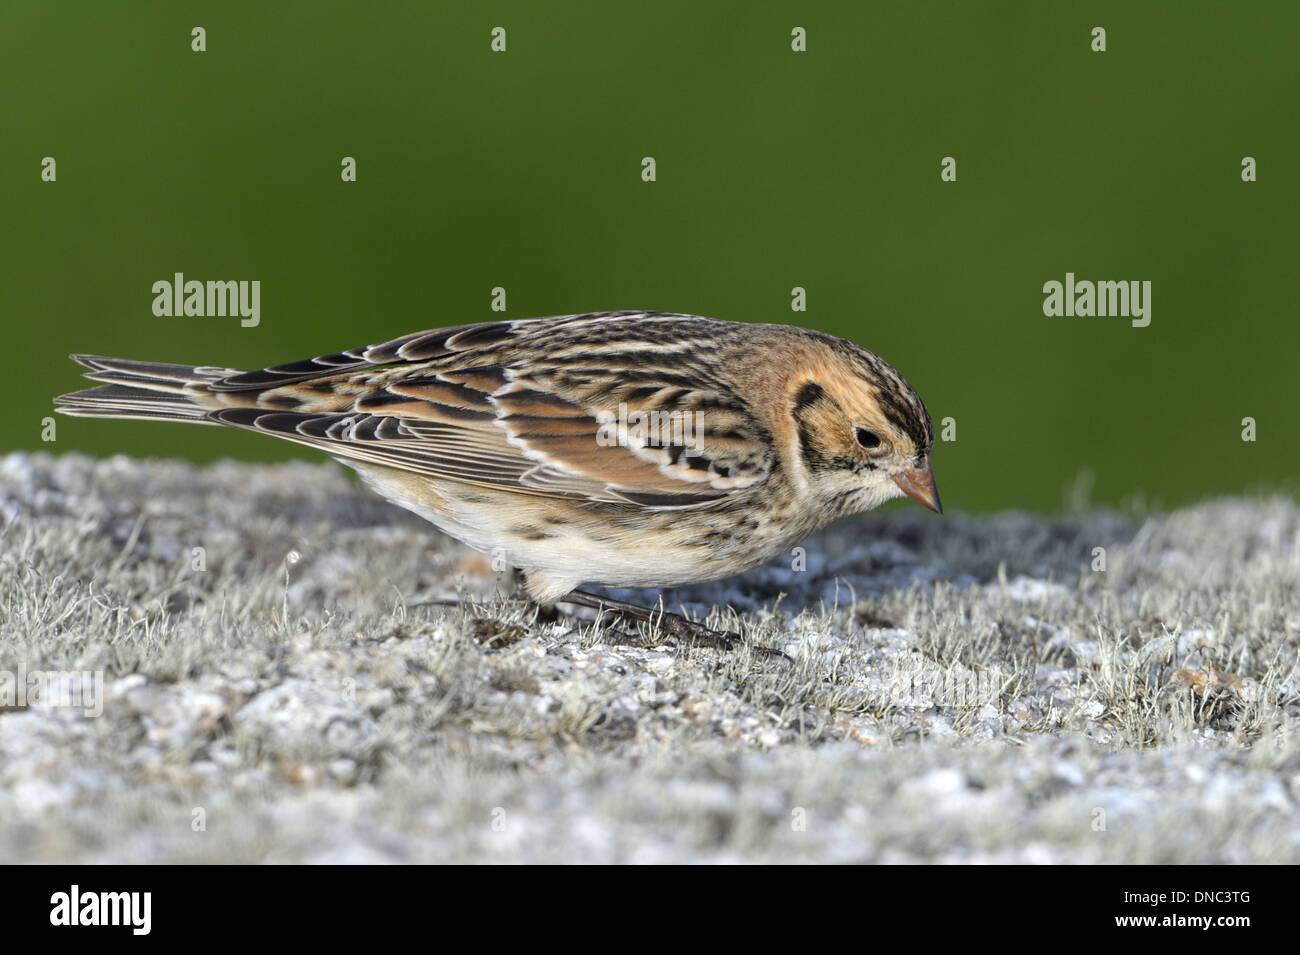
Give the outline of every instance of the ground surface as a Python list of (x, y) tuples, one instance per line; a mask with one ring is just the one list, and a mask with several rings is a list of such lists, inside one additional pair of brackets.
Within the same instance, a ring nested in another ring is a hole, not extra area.
[[(636, 644), (648, 635), (563, 619), (540, 622), (528, 606), (497, 599), (488, 562), (357, 486), (336, 465), (214, 466), (13, 454), (0, 462), (0, 858), (15, 861), (702, 861), (1300, 862), (1300, 516), (1291, 500), (1223, 500), (1140, 521), (1097, 512), (1051, 520), (1022, 515), (936, 518), (904, 507), (844, 524), (806, 543), (806, 551), (736, 580), (670, 594), (695, 615), (730, 606), (712, 621), (791, 655), (793, 665), (750, 653)], [(16, 696), (37, 671), (64, 675), (34, 699)], [(75, 707), (72, 688), (92, 688), (102, 672), (102, 694)], [(460, 607), (417, 606), (418, 602), (461, 593)]]

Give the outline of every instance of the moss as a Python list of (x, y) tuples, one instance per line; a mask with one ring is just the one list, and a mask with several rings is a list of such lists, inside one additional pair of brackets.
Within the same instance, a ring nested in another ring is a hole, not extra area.
[[(103, 673), (102, 715), (88, 716), (70, 706), (0, 705), (0, 854), (39, 861), (874, 861), (1295, 862), (1300, 855), (1300, 726), (1299, 512), (1289, 499), (1222, 499), (1156, 517), (1081, 512), (1052, 520), (1024, 514), (936, 519), (900, 509), (842, 524), (806, 544), (805, 572), (778, 561), (740, 578), (667, 593), (667, 605), (791, 654), (792, 664), (750, 652), (677, 647), (652, 630), (546, 614), (498, 595), (481, 559), (409, 515), (370, 496), (331, 465), (257, 466), (12, 455), (0, 461), (0, 672)], [(614, 595), (649, 603), (658, 595), (620, 591)], [(1105, 548), (1106, 571), (1093, 571), (1096, 547)]]

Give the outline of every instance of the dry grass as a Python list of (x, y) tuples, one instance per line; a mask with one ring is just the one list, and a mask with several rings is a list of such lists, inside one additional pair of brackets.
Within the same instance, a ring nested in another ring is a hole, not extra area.
[[(668, 594), (689, 611), (794, 656), (790, 665), (754, 654), (660, 645), (655, 634), (538, 616), (535, 608), (498, 598), (486, 561), (356, 487), (332, 464), (264, 467), (11, 455), (0, 462), (0, 669), (103, 672), (103, 715), (91, 718), (68, 706), (0, 706), (0, 854), (38, 861), (942, 861), (1293, 862), (1300, 859), (1300, 514), (1292, 500), (1224, 500), (1141, 520), (1094, 512), (1047, 520), (1028, 515), (941, 518), (901, 509), (839, 527), (808, 543), (805, 573), (777, 563), (739, 579)], [(458, 608), (419, 606), (422, 599), (458, 593)], [(1106, 548), (1106, 572), (1091, 570), (1094, 547)]]

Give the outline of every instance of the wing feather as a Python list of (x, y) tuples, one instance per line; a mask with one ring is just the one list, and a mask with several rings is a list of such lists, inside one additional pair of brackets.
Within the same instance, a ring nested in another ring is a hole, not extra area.
[[(763, 481), (773, 464), (772, 438), (749, 408), (719, 381), (704, 357), (720, 322), (658, 313), (622, 313), (469, 325), (420, 332), (384, 343), (205, 382), (215, 406), (208, 416), (225, 425), (269, 433), (320, 449), (334, 456), (512, 492), (657, 508), (701, 506)], [(253, 407), (231, 407), (234, 392)]]

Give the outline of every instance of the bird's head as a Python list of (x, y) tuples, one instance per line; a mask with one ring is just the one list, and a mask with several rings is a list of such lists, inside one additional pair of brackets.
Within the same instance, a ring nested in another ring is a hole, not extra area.
[(861, 347), (827, 336), (822, 359), (789, 380), (786, 393), (797, 441), (797, 453), (812, 490), (834, 516), (863, 512), (895, 497), (906, 496), (941, 514), (942, 507), (929, 460), (935, 438), (929, 413), (912, 386), (887, 363)]

